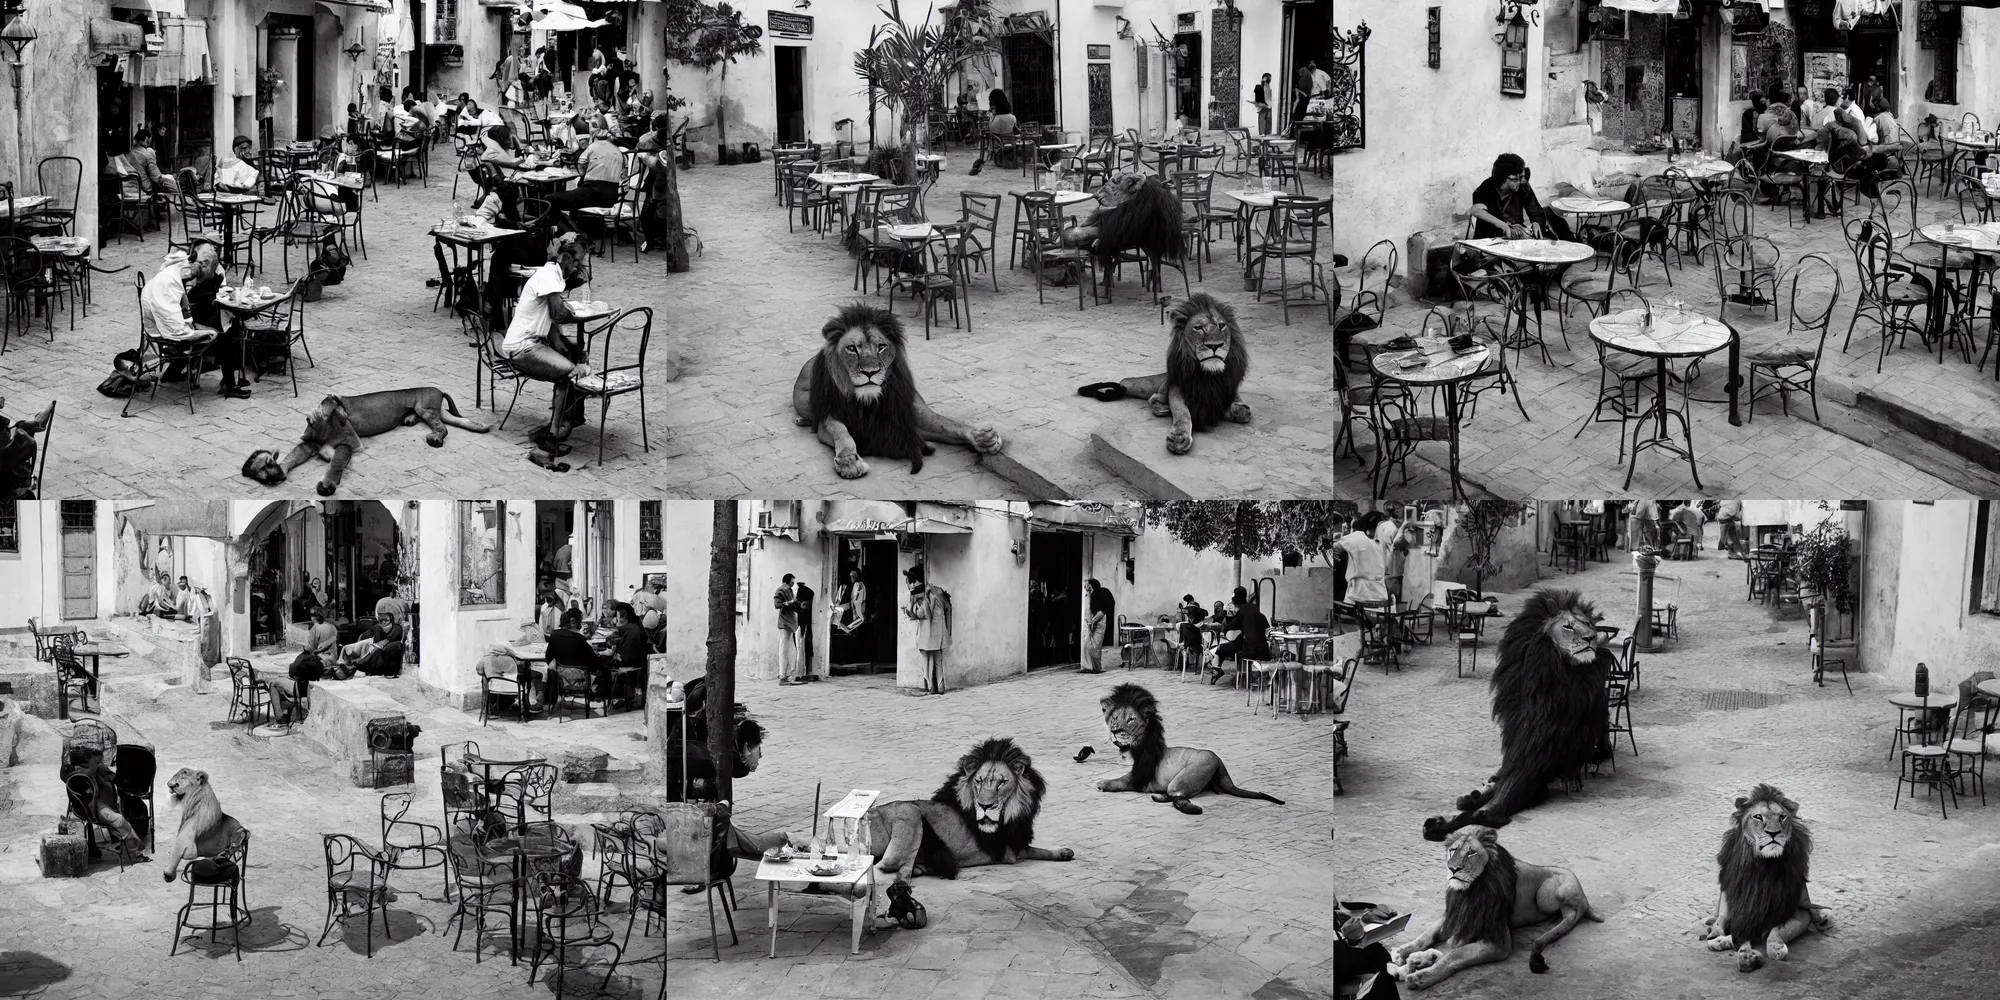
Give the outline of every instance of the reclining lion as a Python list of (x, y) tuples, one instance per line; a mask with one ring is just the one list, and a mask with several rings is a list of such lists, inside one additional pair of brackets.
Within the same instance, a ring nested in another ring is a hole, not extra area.
[(328, 395), (307, 417), (305, 432), (281, 463), (274, 450), (255, 450), (244, 463), (240, 474), (271, 486), (284, 481), (290, 472), (316, 454), (332, 463), (316, 490), (322, 496), (331, 496), (337, 489), (354, 452), (361, 447), (361, 438), (375, 436), (397, 427), (412, 426), (420, 421), (432, 429), (426, 440), (431, 447), (443, 447), (447, 425), (479, 433), (490, 432), (490, 424), (461, 417), (452, 396), (435, 387), (419, 387), (348, 396)]

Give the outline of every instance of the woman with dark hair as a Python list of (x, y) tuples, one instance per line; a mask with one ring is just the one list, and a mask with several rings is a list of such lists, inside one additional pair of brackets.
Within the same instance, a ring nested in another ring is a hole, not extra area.
[(1504, 152), (1496, 158), (1488, 178), (1477, 187), (1472, 197), (1471, 213), (1475, 221), (1473, 238), (1536, 238), (1544, 229), (1556, 239), (1569, 240), (1573, 235), (1567, 223), (1558, 216), (1547, 214), (1529, 185), (1531, 174), (1520, 155)]
[(1005, 114), (1012, 115), (1010, 100), (1002, 89), (995, 87), (989, 93), (989, 109), (993, 115), (997, 116)]

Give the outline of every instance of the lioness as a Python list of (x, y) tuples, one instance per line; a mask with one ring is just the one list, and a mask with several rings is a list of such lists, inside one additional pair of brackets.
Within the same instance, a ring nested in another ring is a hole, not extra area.
[(283, 482), (292, 470), (317, 454), (332, 463), (317, 488), (318, 495), (329, 496), (336, 491), (353, 454), (361, 445), (361, 438), (374, 436), (400, 426), (412, 426), (421, 421), (432, 430), (425, 440), (431, 447), (443, 447), (447, 425), (479, 433), (490, 432), (490, 424), (461, 417), (452, 397), (437, 387), (418, 387), (348, 396), (328, 395), (307, 418), (305, 430), (298, 443), (280, 463), (274, 450), (255, 450), (244, 463), (240, 474), (269, 486)]

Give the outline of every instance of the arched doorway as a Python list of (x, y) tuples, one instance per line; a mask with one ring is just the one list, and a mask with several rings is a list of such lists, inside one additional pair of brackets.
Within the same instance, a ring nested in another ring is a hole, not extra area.
[[(246, 554), (251, 648), (282, 644), (291, 626), (310, 627), (312, 609), (323, 606), (342, 634), (341, 642), (349, 642), (374, 618), (378, 602), (385, 597), (399, 598), (413, 614), (417, 598), (416, 500), (391, 506), (377, 500), (282, 501), (268, 506), (254, 518), (238, 540)], [(407, 647), (418, 648), (413, 634)]]

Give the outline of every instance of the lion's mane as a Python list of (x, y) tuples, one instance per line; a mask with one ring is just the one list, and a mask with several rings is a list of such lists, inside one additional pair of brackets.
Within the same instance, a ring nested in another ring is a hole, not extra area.
[(1542, 785), (1577, 772), (1590, 762), (1604, 735), (1605, 680), (1612, 655), (1601, 649), (1592, 666), (1574, 664), (1546, 633), (1555, 616), (1567, 612), (1589, 617), (1595, 613), (1576, 591), (1543, 589), (1530, 596), (1505, 631), (1498, 648), (1498, 663), (1491, 678), (1492, 716), (1501, 728), (1503, 759), (1499, 774), (1517, 773)]
[[(1799, 817), (1796, 803), (1770, 784), (1759, 783), (1744, 797), (1738, 798), (1729, 826), (1724, 832), (1717, 856), (1720, 886), (1728, 907), (1727, 928), (1717, 928), (1740, 943), (1765, 941), (1770, 932), (1796, 915), (1808, 879), (1812, 841), (1809, 829)], [(1777, 859), (1760, 858), (1745, 840), (1743, 829), (1749, 810), (1761, 801), (1780, 805), (1791, 817), (1790, 836), (1783, 854)]]
[(1444, 911), (1437, 939), (1439, 946), (1510, 940), (1514, 905), (1518, 882), (1518, 865), (1510, 853), (1496, 841), (1487, 843), (1489, 858), (1483, 872), (1468, 890), (1448, 889), (1445, 896)]
[(1183, 209), (1180, 200), (1156, 175), (1122, 174), (1108, 182), (1117, 186), (1122, 195), (1093, 213), (1097, 234), (1093, 251), (1106, 267), (1119, 254), (1128, 250), (1139, 250), (1152, 257), (1176, 261), (1183, 260), (1186, 250)]
[[(809, 418), (814, 428), (829, 416), (840, 419), (853, 437), (858, 455), (910, 460), (912, 474), (922, 470), (924, 445), (916, 420), (914, 379), (906, 357), (904, 330), (899, 318), (886, 309), (861, 302), (843, 305), (821, 329), (825, 342), (812, 363)], [(865, 406), (854, 396), (851, 381), (843, 375), (836, 377), (836, 367), (841, 363), (837, 346), (841, 335), (856, 327), (872, 327), (891, 343), (895, 352), (877, 400)]]
[(1128, 749), (1132, 765), (1131, 778), (1136, 788), (1150, 787), (1167, 749), (1163, 721), (1159, 715), (1156, 698), (1146, 689), (1136, 684), (1124, 683), (1114, 687), (1109, 695), (1100, 700), (1100, 707), (1108, 725), (1111, 715), (1120, 707), (1130, 709), (1143, 719), (1143, 728), (1139, 740)]
[(196, 835), (205, 834), (221, 823), (224, 815), (212, 785), (205, 776), (183, 768), (170, 779), (169, 786), (173, 790), (172, 803), (181, 811), (178, 832), (185, 834), (191, 831)]
[[(932, 796), (932, 801), (954, 807), (963, 817), (968, 830), (981, 849), (994, 859), (1020, 854), (1032, 845), (1034, 826), (1047, 787), (1044, 777), (1034, 768), (1028, 755), (1009, 738), (988, 738), (958, 759), (953, 772)], [(992, 834), (979, 830), (976, 820), (972, 777), (982, 765), (992, 762), (1014, 771), (1019, 764), (1011, 795), (1002, 803), (999, 826)], [(954, 878), (960, 866), (940, 837), (926, 836), (918, 860), (930, 873)]]
[[(1167, 355), (1166, 392), (1178, 388), (1189, 409), (1193, 428), (1198, 431), (1207, 431), (1219, 424), (1238, 397), (1238, 392), (1247, 372), (1249, 357), (1233, 308), (1205, 292), (1196, 292), (1187, 298), (1175, 300), (1170, 310), (1173, 326)], [(1197, 353), (1199, 344), (1191, 332), (1191, 322), (1200, 311), (1206, 311), (1228, 335), (1229, 348), (1222, 373), (1212, 374), (1202, 370)]]

